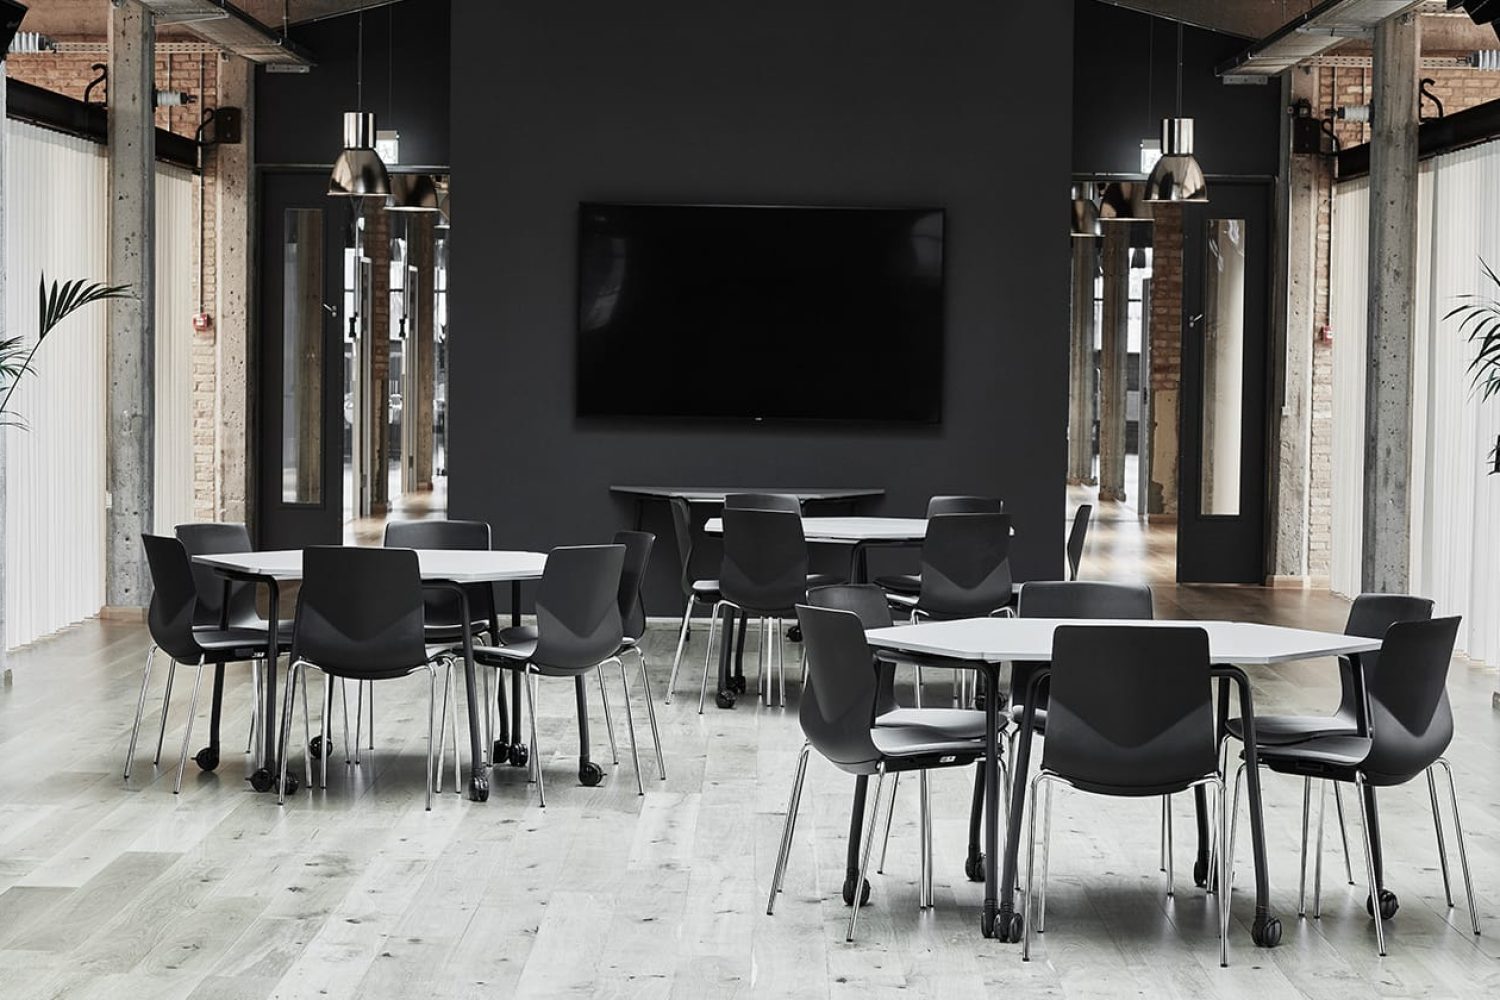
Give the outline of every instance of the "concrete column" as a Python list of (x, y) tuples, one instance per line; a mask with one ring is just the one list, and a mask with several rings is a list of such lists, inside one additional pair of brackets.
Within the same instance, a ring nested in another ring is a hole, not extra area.
[(213, 151), (217, 168), (216, 250), (218, 263), (216, 317), (217, 338), (216, 463), (218, 518), (234, 523), (252, 520), (249, 457), (254, 451), (249, 445), (250, 371), (249, 360), (253, 337), (251, 278), (252, 221), (255, 217), (253, 193), (254, 67), (247, 60), (229, 55), (219, 65), (219, 106), (242, 108), (242, 143), (216, 146)]
[(1094, 308), (1094, 293), (1099, 241), (1095, 238), (1075, 236), (1072, 241), (1072, 294), (1069, 381), (1068, 484), (1096, 484), (1093, 465), (1093, 425), (1095, 417)]
[[(1308, 530), (1312, 413), (1313, 345), (1315, 334), (1316, 243), (1319, 163), (1315, 154), (1293, 155), (1291, 145), (1292, 117), (1283, 117), (1278, 187), (1273, 302), (1273, 405), (1280, 408), (1272, 422), (1271, 496), (1274, 503), (1268, 560), (1272, 582), (1300, 580), (1308, 575)], [(1284, 72), (1281, 83), (1283, 108), (1304, 98), (1317, 108), (1318, 84), (1316, 72), (1303, 67)]]
[(1418, 30), (1414, 16), (1406, 15), (1384, 21), (1374, 30), (1368, 288), (1362, 586), (1366, 592), (1405, 592), (1409, 589), (1410, 537), (1410, 461), (1412, 430), (1412, 351), (1417, 250), (1418, 142)]
[(434, 331), (435, 321), (435, 215), (423, 213), (411, 217), (408, 231), (411, 260), (417, 271), (416, 317), (408, 341), (408, 350), (415, 355), (419, 377), (417, 398), (413, 409), (403, 414), (404, 419), (416, 419), (415, 478), (418, 490), (431, 490), (433, 483), (433, 449), (435, 380), (436, 376)]
[(1125, 478), (1127, 405), (1130, 229), (1128, 224), (1106, 223), (1104, 227), (1103, 250), (1103, 286), (1099, 367), (1100, 392), (1099, 461), (1099, 500), (1126, 500)]
[[(7, 683), (9, 678), (6, 662), (7, 635), (6, 616), (6, 494), (9, 478), (6, 473), (8, 428), (0, 425), (0, 677)], [(6, 302), (6, 284), (8, 263), (6, 251), (6, 210), (7, 200), (5, 163), (7, 152), (7, 88), (3, 61), (0, 61), (0, 306)], [(6, 315), (8, 310), (0, 307), (0, 339), (7, 338)]]
[(108, 146), (108, 278), (111, 284), (130, 285), (131, 297), (109, 301), (107, 359), (107, 414), (106, 611), (142, 608), (147, 603), (151, 589), (140, 534), (154, 530), (154, 309), (155, 305), (154, 49), (154, 17), (135, 0), (124, 0), (111, 8), (109, 35)]

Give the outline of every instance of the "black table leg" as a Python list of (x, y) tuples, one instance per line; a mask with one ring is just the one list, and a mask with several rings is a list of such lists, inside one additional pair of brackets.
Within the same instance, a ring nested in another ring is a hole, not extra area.
[(732, 708), (736, 699), (736, 694), (732, 687), (730, 679), (732, 648), (734, 636), (732, 631), (736, 616), (733, 608), (725, 606), (721, 609), (720, 635), (720, 659), (718, 671), (718, 692), (716, 696), (716, 704), (721, 708)]
[[(518, 767), (527, 766), (529, 759), (529, 745), (522, 736), (521, 709), (524, 694), (522, 688), (523, 677), (521, 671), (511, 671), (512, 676), (510, 737), (515, 741), (510, 745), (510, 763)], [(511, 581), (510, 603), (511, 607), (511, 626), (518, 627), (521, 623), (521, 581)], [(503, 685), (503, 681), (498, 681), (497, 686)], [(505, 724), (502, 720), (502, 732), (505, 728)]]
[(1047, 671), (1038, 671), (1033, 680), (1021, 721), (1016, 760), (1011, 763), (1014, 771), (1002, 872), (997, 888), (996, 860), (1000, 855), (998, 827), (1000, 810), (999, 723), (999, 664), (985, 663), (984, 668), (987, 696), (984, 700), (986, 720), (986, 750), (985, 773), (987, 807), (985, 817), (985, 896), (980, 929), (986, 937), (998, 936), (1003, 942), (1020, 942), (1024, 916), (1015, 911), (1015, 888), (1020, 829), (1027, 782), (1036, 697), (1040, 678), (1047, 675)]
[[(279, 655), (278, 637), (279, 627), (279, 583), (273, 578), (267, 577), (260, 580), (267, 587), (268, 599), (268, 635), (263, 678), (262, 733), (263, 742), (260, 767), (251, 775), (251, 784), (256, 791), (263, 792), (274, 790), (279, 769), (277, 758), (276, 690)], [(296, 779), (289, 773), (287, 792), (296, 791)]]
[[(856, 886), (860, 876), (860, 852), (868, 790), (868, 775), (857, 775), (851, 814), (846, 865), (846, 876), (843, 884), (842, 895), (846, 905), (854, 905)], [(860, 906), (869, 901), (870, 886), (867, 880), (861, 891)], [(879, 816), (871, 823), (872, 832), (877, 827)]]
[[(748, 628), (749, 616), (741, 611), (735, 615), (735, 624), (736, 630), (735, 641), (734, 670), (732, 687), (738, 695), (746, 690), (744, 667), (744, 650)], [(762, 676), (761, 680), (764, 684), (766, 679)]]
[[(1207, 790), (1203, 785), (1194, 789), (1195, 814), (1198, 837), (1198, 848), (1193, 870), (1194, 883), (1199, 887), (1207, 887), (1212, 891), (1217, 891), (1214, 875), (1210, 870), (1210, 847), (1212, 836), (1209, 827)], [(1226, 739), (1230, 705), (1230, 679), (1221, 676), (1218, 683), (1215, 731), (1217, 748), (1222, 748)]]
[[(476, 688), (476, 667), (473, 649), (473, 637), (471, 628), (463, 627), (461, 631), (465, 676), (467, 716), (471, 748), (469, 788), (469, 797), (475, 801), (486, 801), (489, 794), (489, 779), (482, 752), (482, 733), (479, 714), (480, 704)], [(455, 584), (450, 586), (459, 594), (461, 613), (460, 621), (466, 623), (473, 621), (467, 589), (463, 586)]]
[(225, 667), (222, 663), (214, 666), (213, 690), (211, 702), (209, 745), (200, 749), (194, 759), (202, 771), (215, 771), (220, 759), (220, 735)]
[[(1366, 816), (1369, 826), (1369, 845), (1382, 918), (1389, 919), (1395, 916), (1399, 908), (1399, 897), (1385, 886), (1383, 874), (1383, 854), (1375, 788), (1367, 784), (1364, 788), (1364, 803)], [(1373, 914), (1374, 902), (1367, 898), (1367, 909)]]
[[(1275, 947), (1281, 939), (1280, 920), (1271, 914), (1269, 903), (1269, 878), (1266, 852), (1262, 800), (1255, 728), (1255, 713), (1250, 682), (1243, 670), (1232, 666), (1214, 666), (1214, 675), (1233, 681), (1239, 692), (1239, 703), (1243, 729), (1244, 761), (1256, 891), (1255, 917), (1252, 926), (1252, 938), (1259, 947)], [(1221, 705), (1227, 706), (1227, 691), (1221, 691)], [(1218, 891), (1223, 892), (1229, 887), (1220, 886)]]
[(599, 784), (603, 777), (602, 768), (590, 760), (590, 742), (587, 699), (586, 675), (575, 676), (575, 693), (578, 719), (579, 741), (579, 779), (581, 784), (591, 787)]

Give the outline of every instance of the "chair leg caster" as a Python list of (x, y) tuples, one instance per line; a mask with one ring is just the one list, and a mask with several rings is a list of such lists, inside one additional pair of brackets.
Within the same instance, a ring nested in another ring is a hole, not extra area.
[(746, 678), (742, 675), (737, 675), (729, 678), (729, 689), (737, 694), (746, 692), (747, 687)]
[[(1399, 908), (1399, 900), (1394, 892), (1383, 887), (1379, 892), (1380, 898), (1380, 904), (1381, 918), (1388, 920), (1395, 916)], [(1367, 913), (1373, 916), (1375, 911), (1370, 898), (1367, 894), (1366, 907)]]
[(985, 881), (985, 856), (983, 851), (966, 858), (964, 865), (964, 871), (967, 878), (970, 882), (980, 883)]
[(1020, 912), (1003, 912), (981, 916), (981, 928), (985, 937), (994, 937), (1003, 943), (1020, 943), (1024, 932), (1024, 918)]
[(515, 743), (510, 746), (508, 758), (511, 765), (515, 767), (525, 767), (529, 765), (529, 745), (522, 743)]
[(275, 786), (276, 778), (268, 768), (260, 768), (253, 772), (250, 778), (250, 782), (254, 791), (263, 793), (272, 790)]
[(1267, 916), (1257, 916), (1252, 926), (1252, 940), (1258, 946), (1264, 948), (1274, 948), (1280, 941), (1282, 933), (1281, 923), (1278, 918)]
[(597, 786), (602, 782), (604, 775), (603, 769), (597, 764), (591, 761), (587, 761), (580, 766), (579, 773), (580, 783), (587, 787)]
[(510, 762), (511, 750), (511, 746), (496, 739), (492, 746), (492, 753), (491, 760), (492, 766), (498, 766)]
[[(845, 905), (852, 906), (854, 901), (854, 889), (859, 876), (846, 876), (842, 889), (842, 895)], [(859, 906), (868, 905), (871, 893), (871, 885), (867, 879), (863, 884)]]
[(204, 747), (197, 752), (193, 759), (201, 770), (211, 772), (217, 768), (220, 758), (218, 750), (212, 747)]
[(1193, 880), (1196, 887), (1206, 887), (1208, 878), (1208, 862), (1206, 858), (1200, 857), (1194, 861), (1193, 872)]
[[(325, 744), (322, 736), (315, 736), (308, 742), (307, 749), (310, 756), (314, 759), (321, 759), (325, 748)], [(328, 748), (331, 749), (331, 739), (328, 744)]]
[(715, 702), (718, 708), (723, 709), (733, 709), (736, 703), (736, 696), (733, 691), (727, 690), (717, 692), (715, 698)]

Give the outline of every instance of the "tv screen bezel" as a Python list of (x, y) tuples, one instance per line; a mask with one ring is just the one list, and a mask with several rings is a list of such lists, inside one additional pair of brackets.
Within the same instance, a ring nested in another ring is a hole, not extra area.
[[(679, 425), (686, 422), (710, 426), (772, 425), (877, 426), (896, 428), (934, 428), (942, 425), (946, 406), (946, 357), (948, 298), (948, 215), (946, 206), (898, 204), (885, 205), (849, 204), (620, 201), (587, 200), (578, 202), (574, 228), (575, 283), (573, 309), (573, 372), (574, 418), (581, 422)], [(700, 415), (662, 412), (653, 414), (585, 412), (582, 406), (582, 367), (581, 363), (583, 268), (582, 244), (585, 212), (599, 208), (744, 209), (783, 211), (895, 212), (937, 214), (942, 222), (942, 259), (938, 282), (938, 326), (936, 399), (933, 415), (923, 419), (888, 417), (875, 414), (835, 416), (727, 416), (722, 414)]]

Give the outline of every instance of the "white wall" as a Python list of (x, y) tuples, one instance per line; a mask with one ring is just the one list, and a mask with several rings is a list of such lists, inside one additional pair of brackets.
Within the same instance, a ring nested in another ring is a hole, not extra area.
[[(1476, 660), (1500, 662), (1500, 527), (1500, 477), (1491, 478), (1489, 453), (1500, 430), (1500, 401), (1481, 402), (1466, 371), (1475, 349), (1445, 315), (1475, 292), (1500, 301), (1500, 291), (1483, 277), (1480, 258), (1500, 271), (1500, 143), (1491, 143), (1434, 158), (1423, 163), (1419, 201), (1419, 244), (1413, 373), (1414, 385), (1412, 469), (1412, 591), (1434, 598), (1438, 613), (1464, 616), (1458, 647)], [(1335, 189), (1331, 321), (1334, 328), (1334, 468), (1332, 586), (1342, 594), (1358, 593), (1363, 449), (1364, 312), (1368, 185), (1364, 180)]]
[[(53, 332), (35, 357), (38, 374), (17, 388), (12, 407), (28, 420), (29, 430), (9, 429), (1, 486), (6, 492), (5, 646), (19, 646), (98, 612), (103, 602), (105, 457), (106, 307), (99, 303), (75, 314)], [(33, 338), (37, 329), (37, 286), (44, 272), (49, 280), (106, 280), (107, 188), (104, 147), (24, 123), (7, 120), (5, 233), (7, 244), (6, 329)], [(185, 171), (158, 168), (158, 337), (157, 380), (158, 527), (189, 519), (191, 510), (191, 414), (187, 398), (191, 388), (191, 251), (194, 228), (191, 178)]]

